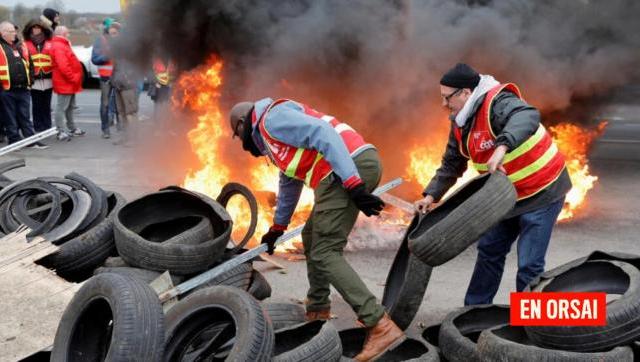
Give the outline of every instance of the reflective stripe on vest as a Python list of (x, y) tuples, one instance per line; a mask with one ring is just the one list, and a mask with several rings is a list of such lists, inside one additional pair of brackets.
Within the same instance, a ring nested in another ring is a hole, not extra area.
[(107, 64), (97, 66), (100, 77), (108, 78), (112, 76), (113, 70), (113, 66), (112, 62), (108, 62)]
[[(291, 100), (285, 99), (279, 99), (268, 106), (258, 122), (259, 131), (262, 136), (271, 159), (278, 168), (288, 177), (304, 181), (306, 185), (312, 188), (316, 188), (321, 181), (332, 172), (331, 166), (324, 158), (321, 153), (313, 149), (297, 148), (284, 143), (271, 136), (265, 127), (264, 122), (269, 111), (275, 106), (279, 104)], [(321, 113), (305, 105), (298, 103), (303, 109), (305, 114), (317, 118), (326, 122), (331, 125), (340, 136), (351, 155), (355, 153), (367, 144), (364, 140), (353, 128), (346, 124), (338, 121), (335, 117)]]
[(45, 41), (40, 51), (38, 51), (37, 47), (30, 41), (24, 42), (29, 50), (34, 68), (34, 75), (49, 74), (52, 72), (53, 64), (51, 54), (50, 55), (52, 45), (49, 41)]
[[(535, 133), (519, 146), (506, 154), (503, 160), (503, 166), (508, 177), (514, 185), (518, 194), (518, 200), (532, 196), (541, 191), (558, 178), (565, 166), (563, 157), (550, 135), (540, 123)], [(486, 163), (492, 155), (495, 148), (496, 136), (491, 128), (490, 120), (492, 103), (495, 98), (502, 90), (506, 89), (514, 93), (521, 98), (518, 88), (512, 84), (502, 84), (495, 87), (488, 92), (480, 108), (476, 114), (476, 118), (465, 142), (468, 155), (464, 155), (470, 158), (475, 169), (481, 173), (488, 172), (488, 167)], [(454, 133), (459, 143), (461, 152), (464, 156), (461, 129), (456, 128)]]
[[(0, 84), (4, 90), (8, 90), (11, 88), (11, 84), (10, 73), (9, 69), (8, 60), (4, 51), (4, 47), (0, 44)], [(23, 43), (20, 48), (21, 54), (22, 62), (25, 68), (26, 75), (28, 80), (30, 79), (29, 62), (29, 54), (26, 47)]]

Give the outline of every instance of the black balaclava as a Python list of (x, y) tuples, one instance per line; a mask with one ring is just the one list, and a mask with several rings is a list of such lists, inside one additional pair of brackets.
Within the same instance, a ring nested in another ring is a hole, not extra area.
[(264, 156), (260, 150), (256, 145), (253, 139), (252, 135), (253, 131), (252, 122), (251, 123), (252, 118), (251, 116), (253, 111), (253, 107), (243, 119), (243, 132), (242, 136), (243, 148), (244, 150), (249, 152), (255, 157), (259, 157)]

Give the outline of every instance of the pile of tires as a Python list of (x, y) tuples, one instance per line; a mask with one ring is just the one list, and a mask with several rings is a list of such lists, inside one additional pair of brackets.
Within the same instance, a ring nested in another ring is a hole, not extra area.
[(528, 361), (532, 360), (551, 361), (632, 361), (640, 359), (638, 348), (640, 337), (640, 256), (627, 254), (596, 251), (585, 257), (577, 259), (546, 272), (532, 281), (526, 291), (545, 292), (604, 292), (615, 298), (607, 302), (607, 326), (555, 326), (547, 327), (533, 326), (521, 327), (509, 325), (509, 307), (502, 305), (482, 305), (460, 308), (448, 314), (440, 325), (429, 328), (422, 333), (424, 338), (438, 347), (442, 358), (451, 361)]
[(59, 247), (57, 251), (36, 262), (54, 270), (61, 276), (72, 281), (81, 281), (91, 276), (95, 268), (99, 266), (111, 255), (115, 255), (115, 245), (113, 235), (113, 217), (126, 202), (120, 194), (102, 189), (89, 179), (76, 173), (71, 173), (62, 178), (58, 177), (41, 177), (13, 182), (3, 174), (8, 171), (25, 165), (24, 160), (16, 160), (0, 164), (0, 230), (1, 236), (14, 233), (26, 232), (27, 241), (36, 239), (51, 242)]
[[(148, 284), (158, 278), (163, 272), (168, 271), (175, 286), (234, 257), (242, 248), (252, 236), (257, 220), (257, 204), (253, 195), (246, 187), (235, 183), (225, 185), (216, 201), (205, 195), (175, 186), (168, 187), (153, 193), (147, 194), (120, 207), (113, 215), (114, 255), (106, 259), (101, 267), (95, 269), (93, 274), (113, 273), (133, 277)], [(224, 285), (236, 287), (249, 292), (260, 300), (268, 298), (271, 294), (271, 287), (262, 274), (254, 269), (251, 262), (246, 262), (199, 286), (190, 292), (216, 285)], [(230, 198), (239, 193), (249, 202), (251, 210), (251, 226), (241, 241), (235, 243), (230, 239), (233, 223), (225, 207)]]

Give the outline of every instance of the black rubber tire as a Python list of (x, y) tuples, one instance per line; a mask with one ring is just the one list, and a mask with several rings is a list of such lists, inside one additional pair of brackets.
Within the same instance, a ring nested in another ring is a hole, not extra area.
[(11, 180), (5, 177), (4, 173), (14, 169), (24, 167), (26, 164), (24, 159), (15, 159), (17, 160), (13, 160), (0, 163), (0, 176), (2, 176), (4, 181)]
[(483, 331), (478, 339), (477, 347), (480, 358), (483, 362), (520, 361), (555, 362), (575, 362), (590, 361), (613, 362), (633, 362), (633, 353), (630, 347), (618, 347), (602, 352), (575, 352), (551, 349), (547, 349), (533, 345), (533, 342), (529, 340), (523, 327), (509, 326), (507, 325), (493, 328)]
[(329, 362), (339, 361), (342, 355), (342, 348), (340, 338), (336, 329), (330, 322), (320, 321), (313, 321), (279, 330), (275, 335), (275, 344), (272, 362), (292, 362), (305, 361), (314, 362), (318, 361)]
[(634, 353), (634, 362), (640, 362), (640, 340), (634, 342), (630, 345)]
[(267, 314), (271, 320), (275, 331), (302, 323), (306, 322), (305, 315), (305, 308), (299, 304), (283, 303), (263, 303), (263, 306)]
[(441, 360), (446, 360), (442, 354), (441, 350), (439, 346), (439, 336), (441, 324), (437, 324), (426, 327), (421, 335), (425, 342), (437, 352)]
[(197, 245), (206, 240), (212, 239), (214, 235), (212, 225), (208, 219), (201, 216), (187, 216), (148, 225), (142, 230), (138, 234), (145, 239), (150, 241), (164, 244)]
[(554, 273), (548, 272), (534, 284), (528, 285), (533, 292), (605, 292), (609, 294), (621, 294), (620, 298), (607, 303), (607, 321), (606, 326), (562, 326), (526, 327), (525, 329), (530, 339), (542, 347), (572, 351), (581, 351), (585, 352), (605, 350), (620, 345), (628, 344), (640, 338), (640, 270), (630, 263), (618, 261), (596, 260), (586, 262), (553, 276)]
[(412, 322), (422, 303), (431, 276), (432, 268), (410, 253), (408, 246), (408, 235), (414, 229), (418, 222), (418, 218), (414, 217), (405, 234), (391, 266), (386, 281), (382, 299), (382, 304), (386, 309), (391, 319), (403, 330), (407, 329)]
[(51, 358), (52, 362), (67, 362), (92, 360), (121, 361), (162, 361), (164, 338), (164, 314), (157, 294), (145, 283), (130, 277), (109, 273), (96, 276), (85, 282), (72, 299), (64, 312), (56, 333)]
[[(222, 206), (213, 200), (203, 195), (174, 187), (159, 192), (146, 195), (126, 205), (116, 213), (114, 220), (114, 230), (116, 246), (119, 254), (130, 265), (146, 269), (160, 271), (169, 270), (171, 274), (180, 275), (187, 275), (201, 272), (207, 269), (222, 257), (231, 233), (232, 223), (230, 216)], [(168, 244), (153, 242), (141, 237), (138, 233), (148, 225), (187, 216), (195, 216), (207, 217), (213, 227), (215, 237), (195, 245), (181, 244)]]
[[(416, 361), (435, 362), (440, 361), (437, 351), (424, 342), (411, 338), (407, 338), (400, 344), (378, 357), (377, 361)], [(343, 351), (341, 361), (354, 361), (354, 357), (362, 350), (366, 336), (366, 329), (362, 328), (353, 328), (340, 331), (339, 334)]]
[(474, 361), (480, 361), (476, 345), (477, 339), (482, 331), (489, 328), (505, 324), (509, 322), (509, 307), (504, 305), (475, 305), (460, 308), (448, 314), (442, 322), (438, 339), (441, 352), (446, 359), (453, 362)]
[(438, 206), (423, 217), (416, 228), (409, 236), (409, 248), (419, 259), (431, 266), (438, 266), (450, 260), (461, 253), (483, 234), (502, 219), (515, 205), (517, 196), (512, 183), (503, 172), (497, 172), (492, 174), (479, 176), (469, 182), (458, 190)]
[(38, 261), (39, 264), (56, 270), (56, 273), (67, 280), (78, 282), (83, 280), (91, 276), (96, 268), (104, 263), (107, 258), (115, 252), (115, 244), (113, 234), (113, 218), (115, 214), (127, 202), (119, 193), (113, 193), (108, 197), (109, 213), (103, 221), (91, 229), (80, 235), (62, 244), (57, 251)]
[(68, 191), (60, 188), (61, 193), (66, 193), (72, 201), (72, 208), (69, 215), (60, 222), (52, 229), (41, 236), (45, 239), (58, 246), (68, 240), (67, 237), (73, 234), (78, 228), (89, 212), (91, 204), (91, 200), (90, 196), (86, 191), (82, 190)]
[[(26, 180), (28, 181), (14, 183), (0, 190), (0, 205), (3, 205), (4, 203), (15, 195), (27, 190), (39, 190), (52, 195), (52, 207), (46, 219), (36, 227), (32, 228), (26, 237), (31, 237), (42, 234), (51, 230), (59, 220), (61, 213), (60, 191), (53, 186), (43, 181), (37, 180)], [(5, 217), (11, 212), (10, 209), (7, 209)]]
[[(219, 285), (229, 286), (238, 288), (244, 291), (248, 290), (250, 284), (253, 267), (251, 262), (247, 262), (239, 265), (207, 282), (202, 284), (188, 292), (189, 294), (197, 291), (198, 290)], [(194, 278), (195, 275), (189, 276)]]
[(73, 172), (65, 176), (65, 178), (79, 183), (82, 185), (83, 189), (89, 193), (92, 199), (90, 210), (86, 217), (78, 228), (78, 230), (82, 231), (98, 224), (105, 218), (108, 211), (107, 202), (107, 194), (91, 180), (75, 172)]
[(209, 327), (216, 324), (226, 323), (219, 335), (223, 335), (220, 342), (224, 345), (233, 339), (233, 344), (228, 351), (227, 360), (232, 361), (270, 361), (273, 352), (274, 342), (273, 326), (258, 301), (246, 292), (234, 287), (222, 286), (216, 286), (203, 289), (186, 297), (169, 310), (166, 315), (167, 327), (165, 354), (165, 361), (180, 361), (190, 342), (196, 340)]
[[(97, 275), (107, 273), (112, 273), (129, 276), (149, 284), (158, 278), (162, 273), (160, 272), (137, 268), (129, 267), (99, 267), (94, 271), (94, 275)], [(176, 276), (171, 276), (171, 279), (174, 286), (182, 283), (185, 279), (184, 277)]]
[(257, 200), (251, 191), (245, 186), (238, 183), (233, 182), (225, 184), (216, 199), (216, 201), (226, 208), (229, 200), (236, 195), (240, 195), (245, 198), (249, 205), (251, 218), (249, 226), (245, 235), (233, 248), (228, 249), (225, 253), (235, 254), (244, 247), (254, 234), (257, 226), (258, 208)]
[(270, 297), (272, 293), (272, 289), (271, 286), (263, 274), (256, 270), (253, 270), (252, 272), (250, 285), (247, 291), (257, 299), (261, 301), (266, 299)]

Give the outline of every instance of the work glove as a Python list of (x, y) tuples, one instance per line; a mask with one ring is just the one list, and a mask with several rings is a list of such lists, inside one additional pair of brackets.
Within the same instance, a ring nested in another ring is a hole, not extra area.
[(279, 225), (272, 225), (266, 234), (264, 234), (261, 240), (261, 244), (267, 244), (268, 247), (267, 252), (269, 255), (273, 255), (275, 248), (275, 243), (278, 238), (284, 234), (286, 227)]
[(367, 191), (364, 183), (361, 183), (348, 190), (349, 195), (359, 209), (367, 216), (375, 215), (379, 215), (385, 205), (385, 203), (378, 197), (372, 194)]

